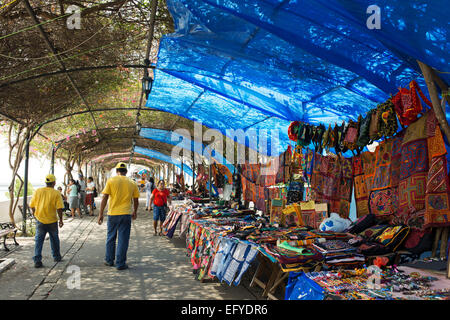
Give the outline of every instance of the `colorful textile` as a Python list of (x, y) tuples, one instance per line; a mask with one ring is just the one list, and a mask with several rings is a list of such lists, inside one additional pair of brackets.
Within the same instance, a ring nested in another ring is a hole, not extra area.
[(449, 191), (450, 190), (449, 179), (447, 172), (447, 161), (445, 156), (441, 156), (432, 158), (430, 169), (427, 178), (425, 204), (426, 209), (424, 219), (425, 228), (432, 227), (450, 226), (450, 214)]
[(353, 175), (352, 160), (349, 158), (345, 158), (340, 156), (332, 155), (323, 156), (316, 153), (315, 156), (314, 167), (311, 182), (311, 186), (313, 190), (313, 194), (312, 199), (317, 202), (328, 203), (330, 211), (338, 213), (342, 217), (346, 219), (349, 215), (351, 198), (352, 194), (353, 180)]
[(374, 153), (366, 152), (353, 158), (353, 164), (355, 195), (358, 218), (370, 212), (379, 217), (389, 217), (399, 221), (407, 222), (415, 213), (425, 209), (424, 220), (424, 228), (435, 226), (450, 226), (450, 186), (447, 171), (446, 150), (442, 134), (433, 111), (429, 111), (393, 138), (385, 140), (378, 145)]

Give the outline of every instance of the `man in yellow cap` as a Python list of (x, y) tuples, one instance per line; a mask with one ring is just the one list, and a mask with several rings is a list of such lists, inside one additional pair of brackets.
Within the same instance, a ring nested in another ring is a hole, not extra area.
[[(109, 198), (107, 229), (106, 251), (105, 258), (105, 265), (110, 266), (114, 266), (114, 259), (117, 270), (123, 270), (128, 268), (126, 261), (131, 228), (131, 219), (135, 220), (137, 216), (139, 193), (137, 185), (130, 179), (126, 177), (127, 171), (127, 166), (124, 162), (119, 162), (116, 167), (116, 171), (117, 175), (108, 180), (104, 189), (102, 192), (103, 196), (98, 217), (98, 224), (101, 225), (103, 221), (104, 210)], [(131, 214), (131, 204), (133, 200), (133, 211)], [(116, 238), (117, 240), (117, 254), (116, 251)]]
[(58, 218), (59, 220), (59, 228), (63, 227), (63, 210), (64, 206), (61, 195), (58, 190), (53, 189), (57, 180), (53, 174), (48, 174), (45, 179), (46, 187), (40, 188), (35, 191), (31, 199), (30, 207), (36, 219), (35, 254), (33, 258), (36, 268), (42, 267), (42, 250), (44, 241), (47, 233), (50, 235), (50, 243), (53, 257), (55, 262), (58, 262), (62, 260), (60, 252), (60, 242), (58, 232)]

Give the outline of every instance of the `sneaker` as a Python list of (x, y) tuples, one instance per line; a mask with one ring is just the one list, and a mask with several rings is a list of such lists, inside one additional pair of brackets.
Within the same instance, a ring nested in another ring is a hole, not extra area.
[(36, 261), (38, 262), (35, 262), (34, 266), (35, 268), (39, 268), (43, 267), (43, 265), (41, 261)]
[(54, 262), (58, 262), (56, 263), (63, 261), (62, 257), (59, 258), (55, 259), (54, 258)]
[(118, 269), (116, 270), (125, 270), (129, 268), (127, 264), (124, 265), (116, 268)]
[(111, 266), (109, 267), (114, 266), (114, 263), (110, 263), (105, 261), (104, 264), (106, 266)]

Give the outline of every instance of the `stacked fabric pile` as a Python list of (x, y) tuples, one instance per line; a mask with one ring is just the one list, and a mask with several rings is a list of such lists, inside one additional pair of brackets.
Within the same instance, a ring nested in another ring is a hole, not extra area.
[(307, 247), (298, 247), (296, 251), (280, 246), (271, 244), (264, 244), (259, 247), (260, 252), (264, 254), (267, 257), (273, 262), (279, 263), (281, 268), (284, 272), (297, 271), (301, 269), (306, 268), (310, 269), (322, 264), (323, 260), (323, 255), (317, 250), (311, 246)]
[(331, 268), (336, 267), (355, 268), (364, 264), (365, 260), (365, 256), (357, 253), (356, 249), (346, 242), (339, 240), (328, 240), (324, 242), (317, 242), (312, 245), (324, 256), (325, 264)]

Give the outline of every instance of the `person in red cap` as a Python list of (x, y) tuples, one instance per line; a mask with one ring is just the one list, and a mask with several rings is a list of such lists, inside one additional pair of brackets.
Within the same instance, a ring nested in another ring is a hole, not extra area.
[(47, 233), (50, 235), (50, 243), (53, 257), (55, 262), (60, 262), (62, 259), (60, 252), (60, 242), (58, 232), (58, 219), (59, 221), (59, 227), (62, 228), (64, 224), (63, 221), (63, 213), (64, 205), (61, 195), (58, 190), (53, 189), (57, 180), (53, 174), (48, 174), (45, 179), (46, 187), (40, 188), (35, 191), (30, 202), (30, 207), (36, 219), (35, 252), (35, 254), (33, 258), (35, 267), (39, 268), (43, 266), (42, 261), (42, 250), (44, 241)]
[[(139, 191), (137, 185), (130, 179), (126, 177), (127, 171), (127, 165), (123, 162), (119, 162), (116, 167), (117, 175), (108, 180), (104, 189), (102, 192), (103, 196), (98, 217), (98, 224), (101, 225), (103, 221), (104, 210), (109, 199), (108, 214), (105, 265), (110, 266), (114, 266), (114, 260), (116, 260), (116, 269), (123, 270), (128, 268), (126, 261), (131, 228), (131, 222), (137, 218), (138, 201), (139, 197)], [(131, 214), (131, 204), (132, 200), (134, 207)], [(116, 251), (116, 238), (117, 240), (117, 254)]]

